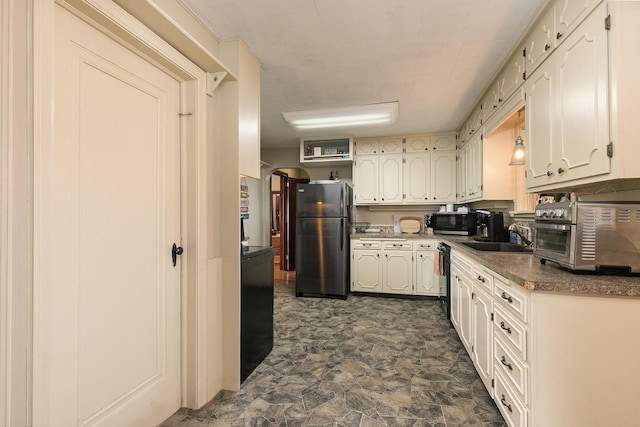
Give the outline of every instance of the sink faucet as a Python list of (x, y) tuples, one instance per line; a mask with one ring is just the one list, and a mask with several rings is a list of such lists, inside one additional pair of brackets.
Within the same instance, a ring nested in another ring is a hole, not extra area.
[(509, 231), (512, 231), (516, 233), (522, 240), (527, 247), (533, 247), (533, 242), (530, 240), (522, 233), (518, 230), (518, 225), (514, 224), (511, 224), (508, 228)]

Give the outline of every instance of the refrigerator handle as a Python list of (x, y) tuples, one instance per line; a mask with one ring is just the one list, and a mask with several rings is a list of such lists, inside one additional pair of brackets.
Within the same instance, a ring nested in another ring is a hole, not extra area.
[(344, 214), (344, 185), (341, 185), (340, 205), (340, 216), (343, 216)]
[(340, 240), (341, 244), (340, 247), (340, 251), (343, 251), (344, 243), (344, 223), (345, 219), (343, 218), (341, 218), (341, 223)]

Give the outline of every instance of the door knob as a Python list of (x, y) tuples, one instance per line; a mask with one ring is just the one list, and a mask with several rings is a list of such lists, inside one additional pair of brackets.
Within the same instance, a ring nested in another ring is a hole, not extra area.
[(177, 255), (181, 255), (183, 252), (183, 248), (179, 246), (178, 246), (174, 243), (172, 247), (172, 261), (174, 268), (176, 265), (177, 259)]

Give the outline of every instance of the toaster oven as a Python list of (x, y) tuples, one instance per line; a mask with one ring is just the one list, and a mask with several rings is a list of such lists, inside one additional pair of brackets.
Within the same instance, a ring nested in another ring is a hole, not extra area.
[(640, 203), (564, 202), (537, 205), (535, 212), (535, 236), (534, 255), (540, 258), (541, 263), (552, 261), (564, 267), (574, 270), (599, 271), (621, 270), (625, 272), (636, 273), (640, 272)]

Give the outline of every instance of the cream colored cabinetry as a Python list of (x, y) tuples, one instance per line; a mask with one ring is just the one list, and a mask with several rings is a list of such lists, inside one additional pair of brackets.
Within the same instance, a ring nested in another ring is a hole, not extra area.
[[(237, 101), (238, 120), (237, 139), (240, 154), (239, 161), (239, 174), (261, 179), (260, 166), (260, 74), (261, 64), (242, 41), (238, 39), (220, 41), (219, 46), (220, 59), (238, 76), (237, 89), (238, 94)], [(227, 106), (230, 110), (233, 106)]]
[(527, 188), (536, 191), (544, 191), (619, 179), (640, 177), (640, 170), (632, 159), (640, 155), (640, 148), (636, 142), (640, 136), (640, 124), (637, 119), (640, 109), (637, 102), (640, 85), (636, 77), (640, 71), (640, 60), (637, 54), (637, 45), (640, 40), (640, 30), (636, 24), (640, 18), (640, 2), (605, 2), (599, 6), (565, 38), (555, 51), (532, 75), (525, 86), (527, 101), (526, 113), (528, 154), (527, 161)]
[(596, 6), (602, 2), (602, 0), (583, 0), (579, 1), (571, 0), (556, 0), (555, 5), (556, 28), (555, 37), (558, 43), (562, 43), (569, 35), (573, 31), (574, 31)]
[(528, 348), (529, 328), (528, 321), (529, 301), (528, 292), (511, 285), (508, 281), (498, 274), (473, 261), (455, 249), (452, 252), (452, 283), (451, 287), (452, 323), (454, 318), (453, 306), (457, 308), (455, 328), (487, 390), (494, 399), (509, 426), (526, 426), (528, 421), (528, 378), (529, 374), (528, 361)]
[(433, 135), (417, 135), (401, 138), (364, 139), (356, 141), (356, 155), (353, 168), (355, 203), (359, 205), (384, 204), (393, 205), (455, 202), (455, 188), (456, 172), (455, 151), (456, 141), (455, 134), (435, 134)]
[(415, 273), (414, 277), (415, 285), (415, 294), (431, 296), (439, 296), (440, 292), (439, 281), (439, 276), (434, 275), (435, 247), (437, 242), (435, 241), (423, 241), (414, 242), (414, 253)]
[(554, 55), (533, 74), (526, 84), (527, 102), (526, 113), (529, 151), (527, 177), (527, 188), (532, 188), (610, 173), (610, 161), (607, 155), (607, 145), (609, 141), (607, 34), (604, 21), (607, 14), (606, 5), (602, 5), (558, 47)]
[(378, 155), (379, 169), (379, 180), (378, 185), (379, 191), (379, 195), (378, 199), (380, 204), (402, 204), (403, 200), (403, 156), (401, 150), (400, 153), (382, 154)]
[(364, 292), (382, 292), (382, 265), (380, 261), (382, 245), (380, 241), (367, 241), (353, 240), (351, 243), (351, 251), (352, 255), (351, 266), (351, 291)]
[(528, 359), (530, 328), (528, 321), (528, 317), (530, 293), (519, 287), (511, 285), (506, 279), (494, 277), (494, 306), (493, 325), (495, 337), (493, 343), (494, 354), (493, 358), (495, 382), (494, 397), (496, 404), (507, 422), (511, 426), (529, 426), (529, 401), (528, 382), (529, 374)]
[(363, 292), (439, 296), (439, 276), (434, 275), (434, 261), (436, 240), (426, 239), (415, 239), (407, 240), (395, 239), (387, 240), (353, 239), (351, 243), (352, 258), (351, 263), (351, 292)]
[(482, 199), (483, 183), (482, 176), (483, 164), (482, 131), (475, 133), (467, 143), (458, 150), (458, 169), (462, 169), (461, 176), (458, 177), (462, 181), (460, 186), (458, 186), (458, 200), (467, 202)]
[(413, 257), (412, 242), (407, 241), (403, 242), (387, 242), (383, 242), (382, 261), (382, 292), (394, 294), (414, 294), (413, 275)]
[(526, 55), (525, 66), (529, 77), (553, 51), (556, 45), (556, 37), (555, 26), (556, 22), (555, 7), (551, 7), (540, 19), (533, 27), (531, 32), (525, 42), (525, 51)]

